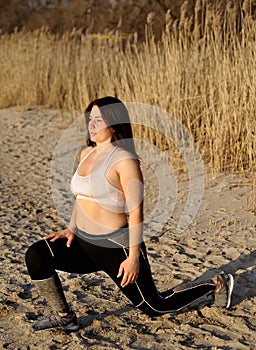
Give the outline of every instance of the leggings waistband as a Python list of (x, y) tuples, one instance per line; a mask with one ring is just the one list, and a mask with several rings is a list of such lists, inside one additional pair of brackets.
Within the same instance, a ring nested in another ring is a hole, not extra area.
[(111, 242), (115, 243), (120, 246), (120, 245), (123, 246), (128, 247), (129, 245), (129, 234), (128, 224), (125, 225), (125, 226), (112, 232), (107, 234), (99, 235), (90, 234), (86, 232), (79, 229), (76, 230), (76, 236), (85, 241), (89, 242), (93, 244), (109, 247), (109, 243)]

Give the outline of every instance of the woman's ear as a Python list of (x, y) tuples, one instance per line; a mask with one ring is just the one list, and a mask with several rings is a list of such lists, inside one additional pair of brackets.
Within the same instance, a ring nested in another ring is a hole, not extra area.
[(115, 130), (112, 128), (111, 127), (112, 132), (113, 132), (111, 140), (111, 142), (114, 142), (118, 140)]

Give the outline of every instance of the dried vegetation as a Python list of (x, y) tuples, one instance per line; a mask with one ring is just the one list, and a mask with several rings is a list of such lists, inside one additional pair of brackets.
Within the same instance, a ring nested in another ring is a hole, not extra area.
[[(196, 0), (193, 8), (190, 1), (184, 1), (177, 17), (167, 8), (161, 36), (154, 28), (159, 14), (152, 11), (148, 13), (143, 24), (145, 31), (145, 40), (138, 40), (138, 32), (131, 31), (129, 35), (122, 31), (121, 19), (115, 28), (95, 35), (88, 28), (74, 29), (69, 31), (55, 32), (48, 27), (32, 30), (25, 29), (15, 30), (11, 33), (3, 32), (0, 37), (0, 108), (20, 105), (25, 106), (43, 106), (49, 108), (72, 110), (83, 110), (84, 106), (94, 97), (108, 94), (116, 95), (124, 101), (142, 102), (158, 106), (174, 115), (187, 127), (196, 142), (203, 159), (215, 173), (226, 171), (253, 174), (252, 187), (247, 205), (255, 212), (256, 208), (255, 187), (256, 111), (256, 22), (254, 17), (255, 1), (227, 1), (225, 5), (213, 6), (210, 1)], [(162, 135), (139, 129), (140, 137), (151, 137), (154, 143), (164, 146)]]

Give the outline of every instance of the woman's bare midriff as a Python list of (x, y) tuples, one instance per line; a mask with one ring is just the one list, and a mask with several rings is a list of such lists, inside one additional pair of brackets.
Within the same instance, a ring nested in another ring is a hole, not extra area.
[(77, 228), (81, 230), (90, 234), (101, 235), (110, 233), (120, 228), (121, 228), (127, 224), (127, 217), (124, 211), (120, 213), (108, 210), (101, 205), (97, 203), (85, 200), (86, 199), (77, 199), (77, 215), (76, 224)]

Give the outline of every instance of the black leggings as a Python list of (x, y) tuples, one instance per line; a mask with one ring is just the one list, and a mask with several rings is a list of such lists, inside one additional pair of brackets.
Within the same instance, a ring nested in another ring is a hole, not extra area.
[(25, 257), (28, 270), (32, 280), (39, 280), (46, 279), (52, 276), (56, 270), (72, 273), (84, 274), (98, 271), (102, 271), (106, 272), (120, 289), (134, 305), (142, 311), (151, 316), (158, 316), (167, 313), (174, 314), (185, 311), (213, 302), (213, 298), (215, 286), (213, 281), (209, 281), (197, 283), (185, 283), (171, 289), (163, 293), (159, 293), (152, 278), (150, 267), (147, 256), (145, 244), (142, 242), (140, 253), (140, 268), (138, 277), (136, 282), (123, 288), (119, 285), (123, 277), (117, 277), (120, 264), (128, 257), (129, 249), (120, 243), (115, 242), (110, 238), (101, 238), (96, 241), (91, 239), (81, 239), (83, 232), (79, 231), (80, 235), (75, 237), (70, 248), (66, 247), (66, 239), (59, 239), (54, 242), (43, 239), (31, 245), (28, 249)]

